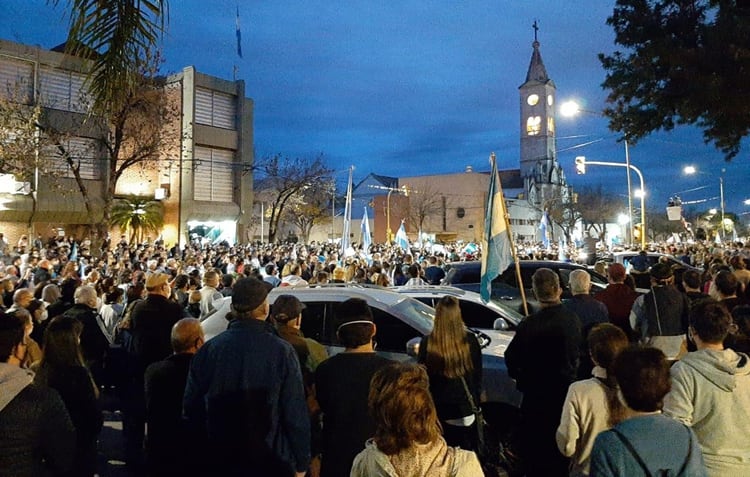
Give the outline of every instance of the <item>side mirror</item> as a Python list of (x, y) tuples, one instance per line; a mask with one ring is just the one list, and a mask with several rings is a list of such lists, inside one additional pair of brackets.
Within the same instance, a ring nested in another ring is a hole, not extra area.
[(509, 327), (508, 323), (504, 318), (500, 317), (493, 322), (493, 330), (498, 331), (506, 331), (510, 328)]
[(419, 349), (422, 338), (420, 337), (415, 337), (406, 342), (406, 351), (407, 355), (412, 356), (410, 357), (416, 358), (419, 352)]

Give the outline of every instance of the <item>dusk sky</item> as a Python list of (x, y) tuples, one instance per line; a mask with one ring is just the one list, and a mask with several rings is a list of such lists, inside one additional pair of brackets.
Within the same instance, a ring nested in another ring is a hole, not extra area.
[[(255, 101), (255, 138), (256, 158), (276, 154), (311, 157), (322, 153), (342, 183), (348, 166), (355, 165), (355, 182), (370, 173), (399, 177), (463, 171), (469, 164), (477, 171), (489, 170), (488, 155), (496, 152), (501, 170), (519, 167), (519, 86), (524, 82), (532, 51), (534, 19), (538, 21), (540, 49), (549, 77), (557, 84), (557, 104), (574, 99), (590, 112), (602, 111), (606, 94), (600, 87), (605, 75), (596, 54), (615, 50), (613, 30), (605, 23), (614, 6), (613, 0), (540, 1), (482, 0), (459, 2), (414, 0), (389, 1), (277, 0), (270, 2), (239, 2), (243, 57), (238, 57), (234, 23), (238, 3), (234, 0), (171, 0), (168, 30), (164, 40), (165, 73), (177, 72), (189, 64), (208, 74), (232, 80), (236, 66), (237, 78), (246, 81), (246, 94)], [(704, 145), (699, 130), (683, 126), (671, 133), (656, 133), (631, 148), (631, 163), (644, 171), (648, 207), (664, 207), (670, 195), (681, 193), (683, 200), (711, 199), (697, 208), (719, 207), (719, 176), (725, 167), (726, 211), (740, 213), (750, 211), (742, 201), (750, 197), (747, 140), (740, 155), (728, 164), (712, 145)], [(614, 194), (627, 194), (624, 168), (590, 166), (585, 176), (576, 176), (573, 164), (577, 154), (596, 161), (624, 162), (624, 147), (598, 115), (584, 113), (574, 118), (557, 117), (558, 159), (573, 187), (602, 184)], [(0, 38), (50, 48), (64, 41), (68, 25), (64, 0), (55, 8), (45, 0), (0, 0)], [(704, 173), (689, 177), (680, 172), (688, 164)]]

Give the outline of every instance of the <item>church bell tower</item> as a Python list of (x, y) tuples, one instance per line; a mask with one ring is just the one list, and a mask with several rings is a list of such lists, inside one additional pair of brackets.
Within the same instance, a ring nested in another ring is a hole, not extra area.
[(548, 76), (539, 49), (540, 44), (537, 37), (538, 25), (535, 20), (533, 27), (534, 33), (533, 51), (525, 82), (519, 87), (520, 99), (520, 129), (521, 133), (520, 168), (520, 173), (523, 178), (529, 178), (533, 177), (538, 181), (546, 182), (544, 176), (548, 178), (556, 164), (555, 133), (555, 117), (554, 113), (556, 88), (553, 81)]

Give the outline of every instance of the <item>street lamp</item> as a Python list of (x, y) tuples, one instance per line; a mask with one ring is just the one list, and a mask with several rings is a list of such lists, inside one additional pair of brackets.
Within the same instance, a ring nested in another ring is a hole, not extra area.
[[(725, 212), (724, 189), (724, 176), (725, 170), (723, 167), (721, 170), (721, 174), (719, 178), (720, 192), (720, 200), (721, 222), (721, 227), (722, 237), (726, 236), (725, 235)], [(711, 175), (708, 173), (700, 171), (694, 166), (691, 165), (684, 167), (683, 172), (687, 175), (692, 175), (698, 173), (706, 175)]]
[(598, 161), (587, 161), (584, 156), (578, 156), (576, 159), (576, 163), (577, 169), (579, 164), (583, 166), (582, 169), (585, 174), (585, 166), (591, 165), (620, 167), (625, 167), (636, 172), (640, 181), (640, 190), (635, 191), (640, 198), (641, 212), (641, 232), (640, 236), (641, 242), (641, 249), (645, 251), (646, 245), (646, 234), (647, 230), (646, 223), (645, 194), (646, 196), (643, 176), (640, 170), (635, 166), (625, 163), (604, 162)]
[(386, 203), (386, 243), (391, 243), (393, 236), (392, 230), (390, 224), (391, 224), (390, 217), (390, 200), (392, 192), (399, 192), (408, 198), (409, 192), (409, 188), (405, 185), (401, 186), (400, 188), (396, 187), (390, 187), (374, 185), (370, 185), (367, 187), (383, 190), (387, 190)]
[[(624, 140), (625, 152), (625, 165), (627, 169), (628, 209), (628, 216), (630, 225), (629, 230), (630, 240), (631, 244), (634, 240), (634, 233), (633, 208), (632, 200), (633, 196), (632, 191), (631, 177), (630, 170), (631, 166), (630, 162), (628, 141)], [(563, 102), (560, 107), (560, 113), (566, 117), (571, 117), (575, 116), (581, 112), (602, 117), (603, 113), (584, 109), (582, 109), (576, 101), (568, 100), (570, 101)], [(580, 174), (585, 172), (585, 165), (584, 168), (584, 172), (577, 172)]]

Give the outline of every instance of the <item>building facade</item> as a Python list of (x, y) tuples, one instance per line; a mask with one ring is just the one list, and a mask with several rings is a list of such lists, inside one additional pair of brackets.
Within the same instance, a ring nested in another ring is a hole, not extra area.
[[(253, 101), (245, 97), (244, 82), (223, 80), (197, 72), (193, 66), (163, 80), (164, 95), (173, 113), (161, 121), (159, 134), (163, 137), (159, 150), (134, 166), (125, 168), (117, 182), (113, 200), (132, 196), (162, 201), (165, 223), (160, 237), (168, 244), (185, 243), (196, 234), (232, 242), (243, 237), (252, 216)], [(45, 127), (41, 127), (37, 167), (32, 186), (0, 191), (0, 228), (11, 242), (25, 232), (46, 237), (51, 233), (76, 235), (79, 239), (102, 220), (102, 208), (111, 178), (104, 148), (110, 138), (111, 128), (101, 120), (89, 115), (93, 99), (86, 87), (87, 62), (64, 53), (0, 40), (0, 97), (23, 106), (42, 106), (45, 126), (60, 132), (56, 141), (45, 140)], [(57, 157), (63, 149), (79, 167), (81, 182), (77, 182), (63, 157)], [(139, 145), (135, 135), (124, 147), (133, 149)], [(84, 202), (81, 187), (86, 189), (89, 200)], [(61, 137), (65, 148), (57, 147)]]

